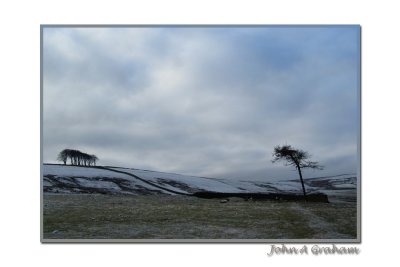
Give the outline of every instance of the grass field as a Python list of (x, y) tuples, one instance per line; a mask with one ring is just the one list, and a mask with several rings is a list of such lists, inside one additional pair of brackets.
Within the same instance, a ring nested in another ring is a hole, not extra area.
[(355, 239), (357, 232), (357, 209), (355, 203), (313, 203), (269, 201), (254, 201), (232, 200), (227, 203), (222, 203), (217, 199), (201, 199), (193, 197), (162, 195), (158, 196), (97, 195), (83, 194), (44, 194), (43, 199), (43, 239), (50, 239)]

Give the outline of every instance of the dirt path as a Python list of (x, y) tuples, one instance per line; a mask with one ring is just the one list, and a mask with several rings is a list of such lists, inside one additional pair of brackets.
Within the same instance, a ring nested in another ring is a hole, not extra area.
[(325, 233), (326, 236), (330, 237), (341, 238), (345, 239), (348, 238), (352, 238), (351, 235), (345, 234), (341, 234), (334, 230), (337, 226), (335, 222), (333, 221), (329, 221), (328, 219), (321, 216), (317, 214), (318, 213), (314, 210), (312, 205), (308, 206), (304, 206), (308, 203), (296, 203), (294, 202), (292, 207), (298, 211), (300, 211), (303, 216), (305, 217), (308, 222), (309, 227), (319, 233)]

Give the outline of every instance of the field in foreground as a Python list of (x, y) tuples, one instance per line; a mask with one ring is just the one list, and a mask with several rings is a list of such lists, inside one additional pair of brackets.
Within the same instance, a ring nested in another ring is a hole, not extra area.
[(355, 239), (357, 234), (357, 208), (355, 203), (316, 203), (269, 201), (246, 201), (233, 199), (227, 203), (222, 203), (217, 199), (201, 199), (193, 197), (164, 195), (108, 195), (86, 194), (43, 194), (43, 239), (50, 239)]

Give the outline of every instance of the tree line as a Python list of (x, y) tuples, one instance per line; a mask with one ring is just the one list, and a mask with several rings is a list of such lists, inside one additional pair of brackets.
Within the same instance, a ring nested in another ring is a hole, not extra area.
[(63, 162), (65, 166), (66, 165), (69, 158), (71, 166), (72, 165), (85, 166), (95, 166), (98, 159), (99, 158), (95, 155), (90, 155), (86, 153), (84, 153), (78, 150), (70, 149), (63, 149), (58, 155), (58, 160)]

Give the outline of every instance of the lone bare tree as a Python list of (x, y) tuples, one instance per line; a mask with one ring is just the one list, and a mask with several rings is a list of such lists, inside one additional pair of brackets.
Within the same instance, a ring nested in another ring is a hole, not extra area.
[(288, 145), (281, 146), (275, 146), (273, 154), (273, 158), (272, 162), (274, 163), (282, 160), (286, 161), (286, 166), (294, 166), (298, 172), (300, 179), (305, 200), (307, 200), (305, 187), (302, 175), (301, 169), (308, 168), (322, 170), (323, 166), (319, 165), (319, 163), (315, 161), (311, 161), (308, 159), (312, 156), (307, 152), (299, 149), (295, 149)]

